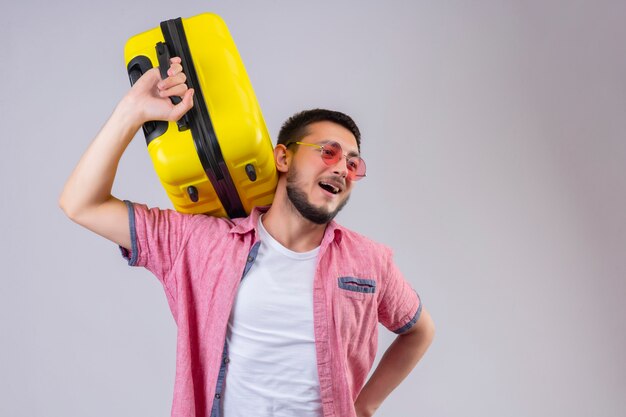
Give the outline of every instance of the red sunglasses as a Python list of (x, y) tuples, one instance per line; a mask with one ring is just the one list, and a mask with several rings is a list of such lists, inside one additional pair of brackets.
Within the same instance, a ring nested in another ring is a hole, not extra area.
[(352, 156), (343, 154), (343, 150), (340, 144), (334, 141), (330, 141), (322, 145), (300, 142), (291, 142), (286, 145), (287, 147), (293, 144), (303, 145), (315, 147), (321, 151), (320, 155), (324, 163), (329, 166), (334, 165), (340, 161), (343, 156), (346, 160), (348, 173), (347, 178), (352, 181), (357, 181), (366, 176), (366, 166), (365, 162), (361, 157), (354, 155)]

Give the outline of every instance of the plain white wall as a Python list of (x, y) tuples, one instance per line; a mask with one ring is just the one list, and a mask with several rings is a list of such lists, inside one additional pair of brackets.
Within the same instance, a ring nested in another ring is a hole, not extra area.
[[(127, 268), (113, 245), (69, 222), (57, 207), (57, 197), (68, 174), (128, 87), (122, 53), (125, 39), (166, 19), (211, 11), (225, 17), (243, 58), (273, 137), (283, 120), (297, 110), (320, 106), (341, 110), (353, 115), (363, 131), (363, 152), (368, 164), (368, 178), (359, 184), (339, 221), (394, 248), (397, 263), (422, 296), (437, 325), (437, 338), (424, 360), (378, 411), (378, 416), (597, 416), (620, 417), (626, 413), (626, 255), (626, 53), (626, 4), (622, 1), (285, 1), (136, 1), (75, 2), (5, 2), (1, 14), (0, 116), (2, 120), (1, 278), (0, 299), (0, 415), (15, 417), (52, 416), (169, 416), (174, 378), (175, 327), (159, 284), (146, 270)], [(140, 134), (122, 159), (114, 192), (119, 197), (170, 208), (153, 171)], [(380, 333), (380, 352), (394, 339), (391, 333)]]

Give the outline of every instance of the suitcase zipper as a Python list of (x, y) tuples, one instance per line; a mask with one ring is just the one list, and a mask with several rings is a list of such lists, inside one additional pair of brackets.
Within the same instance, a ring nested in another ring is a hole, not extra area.
[(203, 168), (226, 212), (230, 218), (245, 217), (246, 214), (229, 171), (222, 154), (200, 86), (188, 45), (181, 18), (161, 22), (160, 26), (166, 43), (172, 56), (177, 56), (181, 58), (184, 71), (187, 77), (187, 84), (189, 88), (194, 88), (194, 107), (188, 113), (189, 124), (196, 149)]

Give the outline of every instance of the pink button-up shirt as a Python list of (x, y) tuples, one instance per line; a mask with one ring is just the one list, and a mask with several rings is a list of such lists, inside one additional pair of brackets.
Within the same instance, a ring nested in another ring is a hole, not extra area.
[[(254, 261), (259, 239), (256, 229), (259, 215), (265, 209), (255, 209), (249, 217), (231, 220), (200, 215), (188, 215), (169, 210), (162, 210), (128, 202), (132, 248), (121, 250), (131, 266), (145, 266), (161, 281), (172, 313), (177, 325), (177, 345), (176, 370), (172, 417), (210, 417), (218, 408), (226, 363), (223, 359), (227, 324), (240, 281)], [(332, 222), (326, 228), (319, 252), (313, 290), (314, 332), (323, 417), (355, 417), (354, 403), (373, 364), (377, 348), (377, 322), (397, 333), (405, 332), (418, 320), (421, 309), (420, 299), (394, 264), (390, 249)]]

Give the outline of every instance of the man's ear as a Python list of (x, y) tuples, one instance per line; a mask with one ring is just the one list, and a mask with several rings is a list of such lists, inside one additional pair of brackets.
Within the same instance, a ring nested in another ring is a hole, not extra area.
[(274, 149), (274, 156), (276, 167), (279, 172), (285, 173), (288, 171), (291, 155), (289, 155), (286, 147), (282, 144), (278, 144)]

